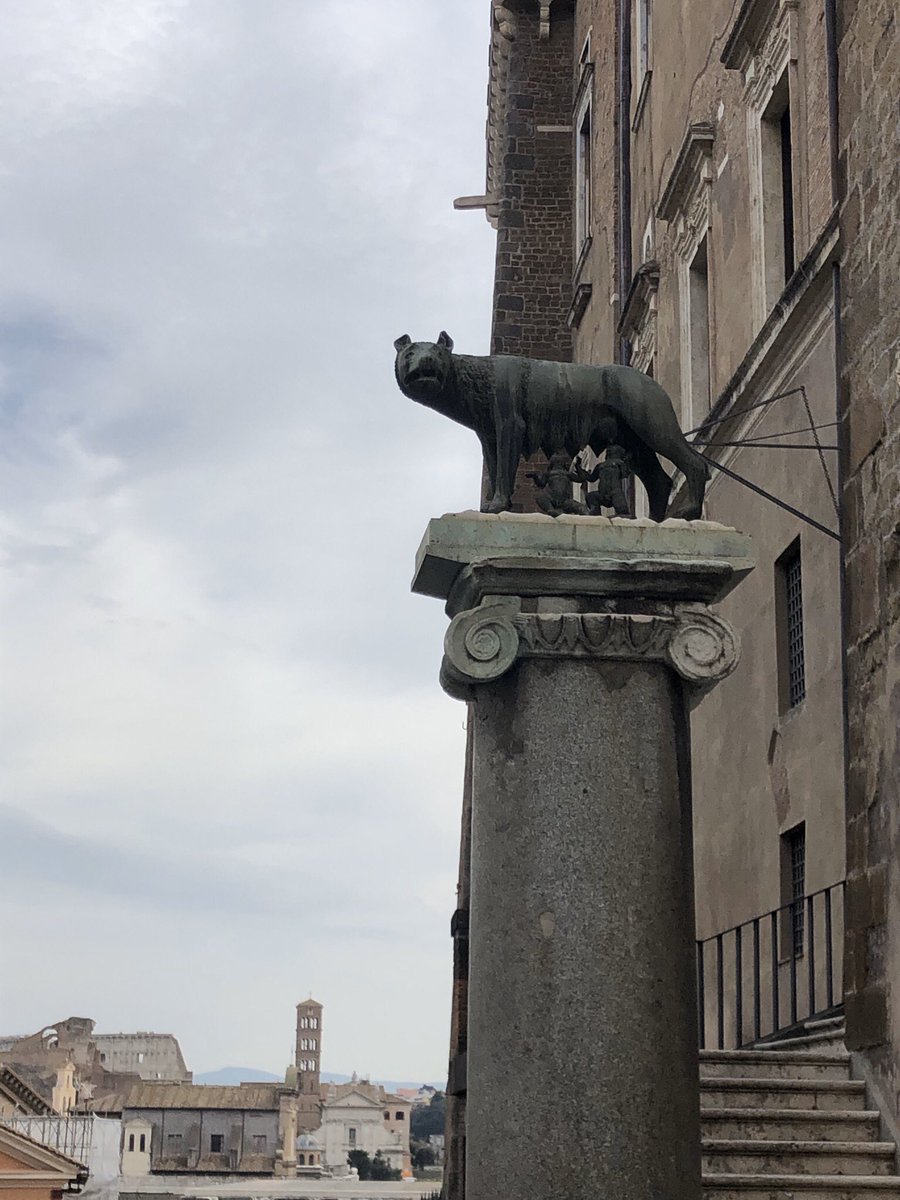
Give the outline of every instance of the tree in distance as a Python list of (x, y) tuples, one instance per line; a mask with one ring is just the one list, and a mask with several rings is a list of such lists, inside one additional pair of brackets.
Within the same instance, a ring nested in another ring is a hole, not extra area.
[(443, 1134), (445, 1129), (445, 1096), (443, 1092), (436, 1091), (429, 1104), (416, 1105), (412, 1110), (410, 1121), (410, 1138), (420, 1141), (427, 1141), (432, 1134)]
[(403, 1178), (400, 1169), (392, 1168), (379, 1149), (373, 1159), (365, 1150), (357, 1149), (348, 1152), (348, 1165), (357, 1169), (360, 1180), (387, 1181), (395, 1181)]

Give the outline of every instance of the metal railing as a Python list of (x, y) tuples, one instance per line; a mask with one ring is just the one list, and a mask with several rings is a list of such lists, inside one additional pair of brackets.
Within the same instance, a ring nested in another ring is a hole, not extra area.
[(843, 1002), (844, 880), (822, 890), (697, 942), (699, 1040), (701, 1049), (734, 1049), (782, 1034), (805, 1021), (826, 1016)]
[(86, 1167), (90, 1153), (94, 1116), (0, 1116), (0, 1123), (72, 1159)]

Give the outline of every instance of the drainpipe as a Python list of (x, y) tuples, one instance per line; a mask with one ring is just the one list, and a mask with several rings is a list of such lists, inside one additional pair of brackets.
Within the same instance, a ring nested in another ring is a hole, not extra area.
[(831, 187), (832, 203), (836, 205), (841, 199), (839, 153), (839, 70), (837, 40), (837, 0), (824, 0), (825, 16), (829, 125), (829, 136), (831, 167)]
[[(618, 0), (618, 55), (617, 72), (618, 90), (617, 183), (618, 199), (617, 228), (619, 256), (617, 285), (619, 296), (619, 312), (624, 302), (632, 278), (631, 160), (631, 120), (630, 116), (632, 83), (631, 72), (631, 0)], [(627, 364), (630, 358), (630, 346), (626, 338), (620, 338), (618, 349), (618, 361)]]
[[(849, 778), (850, 774), (849, 705), (847, 670), (847, 654), (849, 643), (849, 605), (846, 576), (847, 533), (843, 495), (847, 466), (847, 440), (842, 414), (843, 343), (841, 313), (842, 287), (840, 258), (844, 248), (839, 241), (839, 258), (832, 266), (834, 340), (835, 402), (839, 451), (838, 464), (839, 531), (841, 535), (841, 544), (839, 579), (841, 620), (842, 721), (845, 812), (849, 796)], [(839, 64), (837, 36), (838, 0), (824, 0), (828, 97), (831, 192), (833, 206), (840, 206), (843, 198), (843, 185), (840, 168)]]

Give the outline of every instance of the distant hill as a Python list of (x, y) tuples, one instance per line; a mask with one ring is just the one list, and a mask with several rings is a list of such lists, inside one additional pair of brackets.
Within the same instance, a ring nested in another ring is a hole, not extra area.
[[(255, 1068), (233, 1067), (224, 1067), (217, 1070), (193, 1075), (194, 1082), (200, 1084), (233, 1086), (242, 1083), (252, 1083), (283, 1082), (283, 1076)], [(389, 1091), (395, 1091), (399, 1088), (417, 1088), (422, 1084), (422, 1080), (405, 1081), (375, 1080)], [(341, 1083), (351, 1082), (351, 1075), (323, 1072), (320, 1077), (322, 1082)], [(444, 1083), (429, 1081), (431, 1086), (443, 1091)]]

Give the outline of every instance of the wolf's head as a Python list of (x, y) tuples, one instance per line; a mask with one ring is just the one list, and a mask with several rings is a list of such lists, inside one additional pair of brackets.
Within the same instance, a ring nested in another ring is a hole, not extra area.
[(398, 384), (405, 395), (421, 403), (428, 404), (441, 394), (452, 368), (453, 341), (446, 332), (441, 332), (436, 342), (413, 342), (407, 334), (396, 340), (394, 344), (397, 353), (395, 369)]

